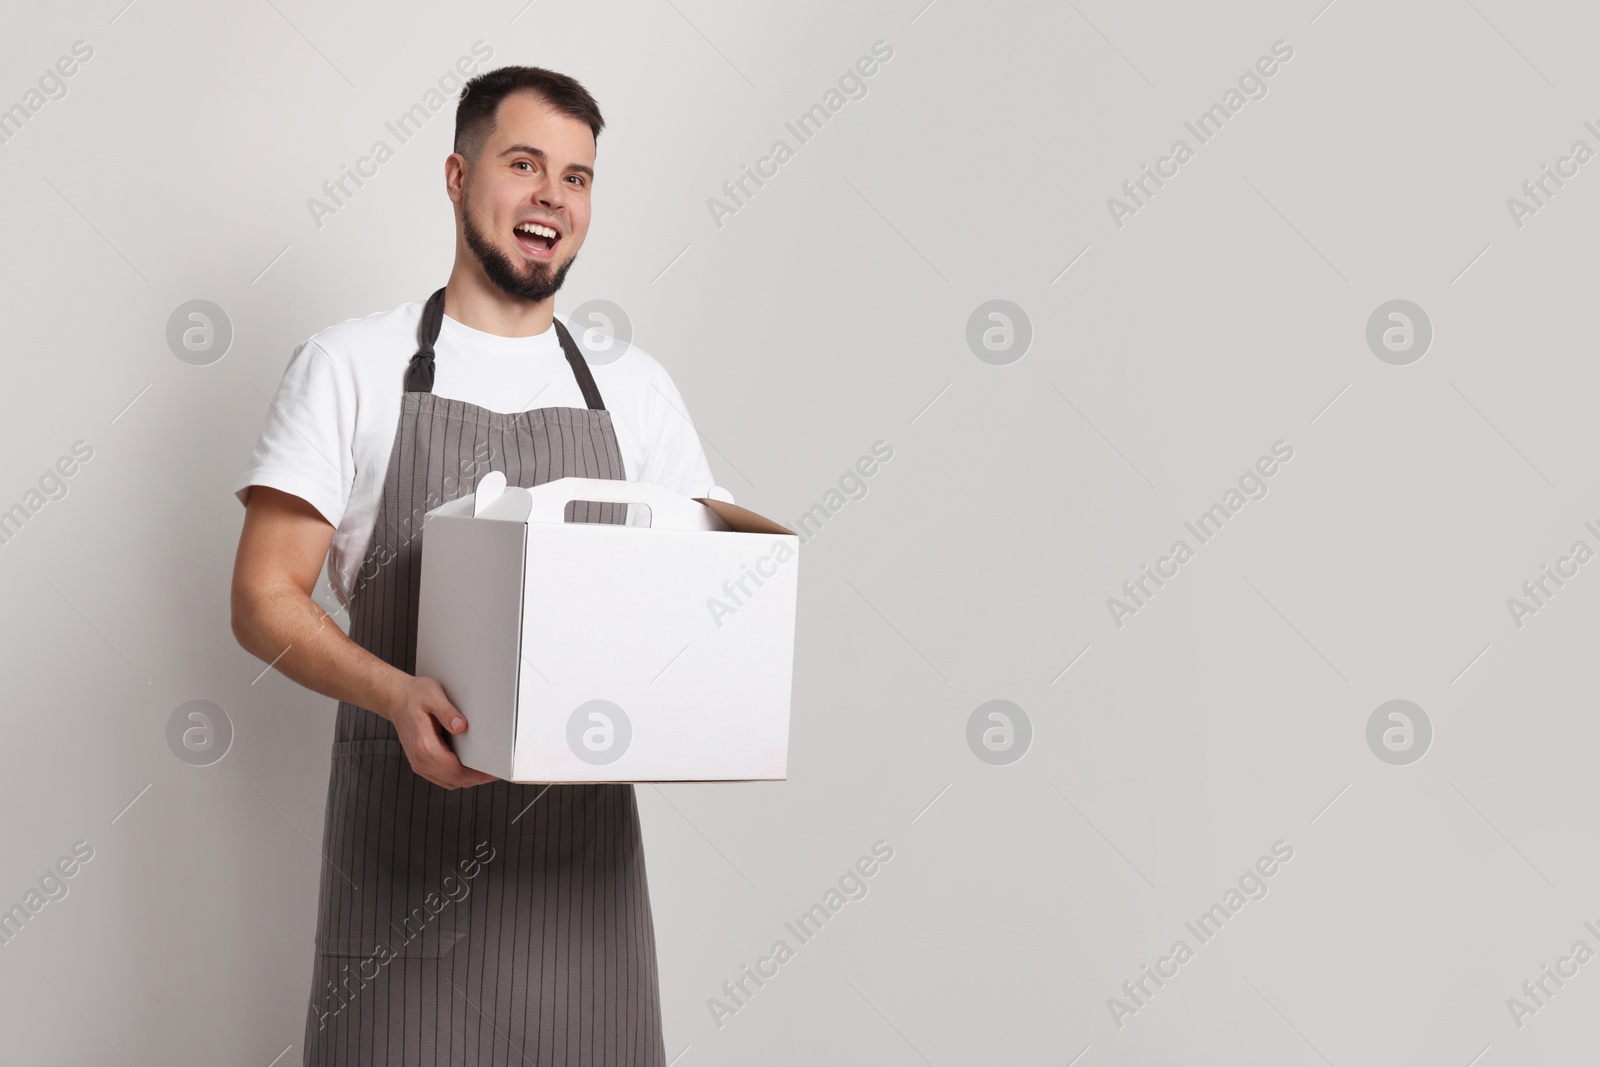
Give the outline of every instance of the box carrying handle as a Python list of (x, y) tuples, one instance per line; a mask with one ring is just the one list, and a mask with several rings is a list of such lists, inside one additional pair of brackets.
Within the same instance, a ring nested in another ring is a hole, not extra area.
[[(479, 484), (475, 513), (487, 517), (525, 517), (528, 522), (563, 523), (567, 503), (574, 501), (587, 501), (643, 504), (649, 507), (649, 528), (718, 531), (728, 531), (728, 524), (707, 506), (655, 483), (565, 476), (532, 488), (509, 488), (488, 480), (497, 472), (489, 472)], [(502, 498), (513, 497), (523, 498), (513, 502)], [(495, 505), (487, 516), (483, 512), (491, 505)]]
[(655, 483), (576, 477), (564, 477), (527, 490), (531, 498), (528, 520), (534, 522), (563, 523), (566, 505), (574, 500), (623, 503), (642, 503), (650, 508), (650, 529), (666, 528), (692, 530), (727, 530), (727, 524), (706, 506)]

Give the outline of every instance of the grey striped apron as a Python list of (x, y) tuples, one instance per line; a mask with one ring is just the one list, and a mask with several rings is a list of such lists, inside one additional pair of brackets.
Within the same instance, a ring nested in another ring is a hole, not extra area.
[[(414, 774), (390, 721), (343, 701), (338, 706), (323, 838), (314, 972), (305, 1042), (305, 1067), (507, 1065), (664, 1065), (655, 944), (638, 813), (632, 784), (533, 786), (502, 782), (448, 791)], [(553, 325), (588, 405), (503, 413), (433, 394), (433, 349), (444, 313), (442, 287), (424, 306), (370, 548), (352, 599), (350, 636), (362, 647), (408, 673), (414, 671), (422, 520), (427, 510), (470, 491), (486, 470), (502, 470), (511, 486), (534, 486), (565, 475), (622, 479), (625, 472), (612, 422), (581, 353), (559, 320)], [(574, 501), (568, 519), (622, 523), (626, 505)]]

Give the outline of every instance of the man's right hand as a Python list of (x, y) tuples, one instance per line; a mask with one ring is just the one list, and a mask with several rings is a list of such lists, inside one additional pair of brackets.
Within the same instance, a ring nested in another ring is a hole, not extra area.
[(495, 776), (464, 766), (449, 745), (446, 734), (460, 734), (468, 728), (464, 717), (449, 701), (439, 683), (430, 677), (410, 677), (405, 684), (391, 719), (414, 773), (447, 790), (484, 784), (498, 780)]
[(265, 485), (255, 485), (249, 491), (232, 585), (232, 623), (241, 646), (291, 679), (323, 695), (377, 712), (393, 723), (414, 772), (447, 790), (482, 784), (498, 779), (460, 764), (445, 735), (462, 733), (468, 726), (435, 679), (416, 677), (396, 668), (350, 639), (311, 597), (335, 529), (308, 501)]

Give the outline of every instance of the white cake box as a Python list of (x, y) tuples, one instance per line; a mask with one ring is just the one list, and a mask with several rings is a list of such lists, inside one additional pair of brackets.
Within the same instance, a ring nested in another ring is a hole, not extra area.
[[(507, 487), (503, 473), (490, 471), (472, 493), (426, 513), (422, 537), (416, 675), (436, 678), (469, 723), (466, 732), (448, 738), (463, 765), (518, 783), (561, 783), (780, 780), (786, 778), (798, 569), (798, 535), (726, 499), (685, 497), (654, 483), (567, 477), (532, 488)], [(573, 500), (643, 504), (649, 508), (650, 526), (562, 521)]]

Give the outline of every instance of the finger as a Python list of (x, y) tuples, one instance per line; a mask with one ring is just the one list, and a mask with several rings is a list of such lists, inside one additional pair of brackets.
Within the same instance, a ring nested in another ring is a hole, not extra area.
[(431, 766), (434, 771), (455, 785), (479, 784), (471, 780), (477, 772), (461, 763), (459, 758), (443, 737), (436, 735), (428, 743), (428, 755)]
[(413, 769), (421, 776), (433, 783), (448, 788), (458, 788), (457, 776), (461, 768), (459, 761), (436, 730), (428, 730), (417, 738)]
[(445, 720), (439, 716), (448, 717), (452, 707), (446, 703), (443, 709), (430, 709), (427, 713), (430, 717), (429, 728), (420, 732), (417, 739), (419, 762), (425, 764), (429, 773), (422, 776), (449, 788), (456, 788), (485, 784), (499, 779), (463, 765), (441, 730)]
[(458, 762), (459, 772), (453, 779), (464, 786), (474, 786), (487, 784), (500, 780), (493, 775), (467, 766)]
[(442, 707), (429, 709), (429, 714), (446, 730), (453, 734), (458, 734), (464, 731), (467, 727), (466, 721), (459, 711), (452, 705), (445, 703)]
[(458, 772), (450, 775), (450, 780), (463, 787), (468, 787), (486, 784), (497, 780), (494, 776), (485, 774), (481, 772), (463, 765)]

